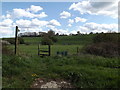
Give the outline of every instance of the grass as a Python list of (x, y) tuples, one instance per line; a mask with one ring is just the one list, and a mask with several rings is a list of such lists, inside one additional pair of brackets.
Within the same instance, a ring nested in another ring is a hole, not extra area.
[(41, 39), (41, 37), (23, 37), (24, 41), (27, 43), (32, 44), (36, 44), (40, 43)]
[[(59, 45), (68, 45), (66, 44), (73, 45), (82, 45), (91, 44), (92, 42), (92, 38), (97, 35), (93, 34), (90, 34), (92, 35), (85, 35), (71, 36), (56, 36), (56, 37), (58, 40), (59, 41), (54, 44)], [(36, 44), (40, 43), (41, 39), (41, 37), (23, 37), (24, 41), (27, 43), (32, 44)]]
[[(77, 52), (77, 48), (78, 46), (80, 50), (83, 46), (84, 45), (51, 45), (51, 52), (52, 56), (55, 56), (57, 51), (61, 52), (64, 51), (68, 51), (68, 53), (69, 55), (74, 54), (78, 53)], [(29, 45), (19, 45), (18, 48), (19, 46), (18, 51), (20, 52), (27, 53), (25, 54), (33, 55), (37, 56), (38, 54), (38, 45), (34, 44), (35, 45), (31, 44)], [(45, 45), (41, 45), (40, 48), (40, 49), (45, 50), (49, 50), (47, 48), (49, 47)], [(12, 46), (11, 44), (11, 48), (14, 48), (13, 44)]]
[[(31, 37), (33, 38), (28, 37), (24, 37), (26, 43), (32, 43), (28, 45), (19, 45), (19, 55), (15, 56), (16, 55), (3, 54), (2, 59), (3, 78), (3, 88), (29, 88), (36, 78), (56, 79), (64, 79), (70, 81), (72, 85), (73, 85), (78, 88), (120, 88), (120, 85), (118, 85), (120, 82), (120, 77), (119, 73), (120, 65), (119, 60), (120, 58), (107, 58), (100, 56), (98, 56), (83, 54), (82, 53), (78, 56), (76, 55), (77, 47), (79, 47), (81, 51), (84, 46), (92, 43), (92, 39), (95, 35), (84, 35), (82, 36), (66, 36), (56, 37), (59, 39), (58, 42), (51, 46), (51, 50), (52, 56), (50, 57), (46, 57), (42, 58), (37, 55), (38, 44), (40, 40), (40, 37)], [(56, 56), (56, 51), (68, 51), (69, 56)], [(47, 48), (47, 46), (41, 46), (42, 50), (43, 49)], [(11, 49), (15, 48), (13, 47), (15, 46), (11, 45)]]
[[(25, 88), (30, 87), (30, 86), (33, 82), (35, 78), (40, 78), (53, 79), (62, 78), (71, 81), (71, 82), (75, 87), (82, 88), (118, 88), (118, 82), (120, 77), (118, 74), (119, 68), (116, 67), (119, 67), (118, 60), (118, 58), (105, 58), (97, 56), (85, 55), (78, 56), (60, 57), (57, 56), (53, 57), (49, 57), (41, 58), (37, 56), (14, 56), (12, 57), (7, 55), (3, 55), (3, 87), (12, 88)], [(33, 74), (36, 74), (36, 76), (33, 76)]]
[(58, 36), (57, 39), (58, 37), (58, 42), (56, 44), (64, 45), (64, 44), (77, 45), (82, 45), (91, 44), (92, 42), (92, 38), (96, 35), (94, 34), (90, 35), (85, 35), (71, 36)]
[(8, 88), (21, 88), (30, 87), (30, 85), (33, 81), (36, 78), (32, 76), (33, 74), (38, 72), (38, 70), (42, 71), (40, 70), (44, 69), (44, 64), (39, 62), (42, 62), (38, 59), (34, 58), (34, 60), (31, 60), (31, 58), (25, 57), (24, 58), (17, 56), (9, 57), (11, 56), (5, 56), (3, 55), (3, 78), (2, 77), (3, 81), (3, 87)]

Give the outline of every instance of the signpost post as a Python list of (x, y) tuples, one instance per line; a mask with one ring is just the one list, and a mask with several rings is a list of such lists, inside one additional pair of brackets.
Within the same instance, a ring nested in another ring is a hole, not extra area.
[(17, 51), (18, 41), (18, 30), (19, 32), (18, 26), (16, 26), (15, 37), (15, 55), (17, 55)]

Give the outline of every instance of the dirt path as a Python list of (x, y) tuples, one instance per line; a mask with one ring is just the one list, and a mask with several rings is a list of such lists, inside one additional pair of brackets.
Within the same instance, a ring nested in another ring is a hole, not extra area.
[(71, 83), (68, 82), (63, 80), (47, 80), (47, 81), (44, 79), (38, 78), (38, 80), (37, 78), (31, 87), (34, 88), (73, 88), (73, 85), (72, 87)]

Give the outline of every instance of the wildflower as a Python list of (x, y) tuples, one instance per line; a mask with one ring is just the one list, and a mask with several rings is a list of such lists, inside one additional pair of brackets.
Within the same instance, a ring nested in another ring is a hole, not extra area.
[(32, 74), (33, 77), (37, 76), (37, 74)]

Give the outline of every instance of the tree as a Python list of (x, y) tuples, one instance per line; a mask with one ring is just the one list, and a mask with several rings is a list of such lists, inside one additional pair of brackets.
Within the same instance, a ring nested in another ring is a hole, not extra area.
[(53, 41), (47, 37), (43, 37), (41, 41), (41, 44), (44, 45), (52, 45), (53, 43)]
[(77, 35), (80, 35), (80, 31), (77, 31)]
[(56, 33), (56, 36), (59, 36), (59, 33)]
[(93, 34), (93, 32), (88, 33), (91, 34)]
[(51, 36), (55, 36), (55, 32), (53, 30), (49, 30), (48, 32), (48, 36), (51, 37)]
[(55, 32), (53, 30), (49, 30), (48, 32), (43, 35), (42, 39), (41, 44), (46, 45), (52, 45), (54, 43), (52, 42), (57, 42), (57, 38), (55, 36)]

